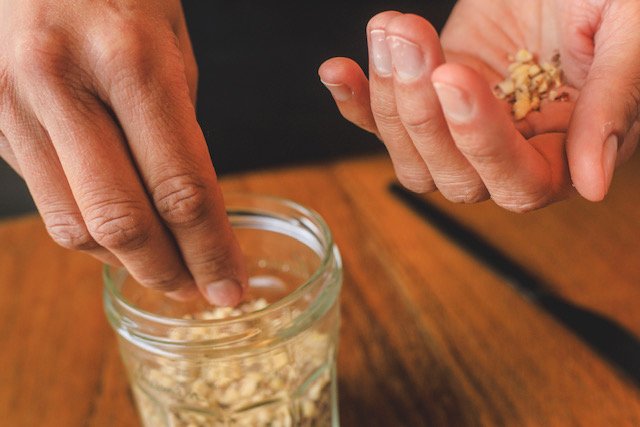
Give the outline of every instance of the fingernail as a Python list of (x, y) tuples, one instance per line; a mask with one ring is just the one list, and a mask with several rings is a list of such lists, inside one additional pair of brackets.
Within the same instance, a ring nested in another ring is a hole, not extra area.
[(242, 296), (242, 288), (238, 282), (229, 279), (225, 279), (209, 284), (205, 289), (205, 295), (208, 301), (212, 304), (222, 306), (234, 306), (239, 302)]
[(386, 35), (384, 30), (371, 30), (370, 35), (371, 51), (372, 61), (377, 74), (383, 77), (387, 77), (392, 75), (392, 66), (391, 55), (386, 40)]
[(611, 184), (615, 168), (618, 151), (618, 139), (616, 135), (613, 134), (608, 137), (603, 146), (602, 161), (605, 183), (605, 193), (607, 192)]
[(393, 67), (395, 68), (397, 78), (403, 81), (406, 81), (414, 79), (421, 75), (425, 67), (423, 54), (419, 46), (403, 38), (395, 36), (391, 36), (387, 38), (390, 49)]
[(331, 93), (333, 97), (336, 101), (343, 102), (349, 100), (353, 96), (353, 92), (347, 85), (343, 84), (333, 84), (325, 82), (321, 80), (321, 81), (325, 86)]
[(434, 82), (433, 84), (441, 104), (444, 113), (447, 117), (449, 119), (456, 122), (465, 123), (471, 120), (473, 112), (473, 106), (467, 94), (460, 89), (454, 86), (438, 82)]

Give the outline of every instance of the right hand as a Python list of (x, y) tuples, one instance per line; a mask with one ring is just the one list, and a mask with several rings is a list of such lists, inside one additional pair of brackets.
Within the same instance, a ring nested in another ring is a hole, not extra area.
[[(636, 0), (592, 0), (519, 1), (459, 0), (439, 38), (431, 24), (421, 17), (392, 11), (383, 12), (372, 18), (367, 27), (369, 46), (369, 80), (355, 62), (347, 58), (331, 58), (320, 67), (319, 76), (331, 91), (344, 118), (384, 140), (400, 182), (413, 191), (423, 193), (439, 190), (450, 201), (473, 203), (491, 198), (496, 204), (511, 211), (522, 212), (540, 208), (578, 194), (591, 201), (601, 201), (606, 195), (616, 168), (630, 157), (636, 148), (640, 134), (640, 35), (640, 3)], [(532, 112), (522, 120), (515, 120), (506, 101), (497, 100), (490, 89), (503, 79), (509, 63), (508, 55), (524, 47), (540, 56), (541, 61), (549, 60), (555, 52), (559, 52), (568, 84), (562, 89), (571, 95), (568, 102), (543, 102), (540, 111)]]
[(51, 237), (64, 247), (87, 252), (107, 263), (124, 266), (140, 284), (164, 291), (176, 298), (191, 298), (199, 291), (213, 304), (236, 305), (240, 300), (247, 281), (237, 243), (230, 226), (205, 139), (196, 119), (194, 105), (197, 80), (197, 69), (179, 0), (96, 0), (0, 0), (0, 154), (25, 180)]

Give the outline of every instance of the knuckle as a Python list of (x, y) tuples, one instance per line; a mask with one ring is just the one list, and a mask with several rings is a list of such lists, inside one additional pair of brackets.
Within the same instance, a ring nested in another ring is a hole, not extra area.
[(396, 103), (395, 95), (391, 94), (377, 94), (379, 95), (371, 98), (371, 109), (373, 117), (379, 125), (385, 125), (392, 126), (402, 125), (401, 118), (398, 111), (398, 107)]
[(407, 114), (402, 117), (403, 123), (408, 132), (418, 135), (438, 135), (442, 133), (443, 129), (446, 129), (446, 124), (440, 119), (431, 115), (418, 116), (413, 114)]
[(173, 176), (162, 181), (152, 190), (153, 199), (156, 207), (160, 215), (169, 226), (180, 227), (188, 227), (196, 225), (202, 222), (210, 211), (210, 203), (206, 186), (201, 180), (190, 174), (183, 174)]
[(234, 248), (234, 243), (230, 237), (220, 239), (215, 247), (210, 248), (197, 257), (191, 260), (191, 265), (192, 270), (201, 276), (216, 277), (225, 277), (234, 275), (233, 267), (237, 264), (233, 261), (237, 259), (232, 248)]
[(456, 145), (465, 156), (477, 163), (482, 164), (495, 163), (501, 161), (505, 153), (495, 148), (495, 144), (487, 143), (473, 135), (468, 135), (463, 139), (456, 139)]
[(151, 52), (151, 40), (147, 29), (149, 25), (139, 22), (140, 18), (132, 18), (128, 19), (120, 18), (113, 24), (115, 28), (105, 28), (94, 37), (98, 46), (97, 52), (99, 52), (98, 65), (98, 71), (103, 73), (115, 82), (121, 81), (125, 76), (141, 81), (151, 72), (152, 66), (150, 62)]
[(501, 207), (509, 211), (517, 214), (521, 214), (533, 211), (539, 208), (540, 207), (533, 204), (526, 203), (524, 204), (518, 204), (508, 203), (506, 204), (500, 204)]
[[(135, 15), (125, 17), (120, 16), (112, 20), (111, 26), (104, 26), (93, 35), (94, 42), (97, 47), (94, 51), (97, 56), (96, 62), (97, 66), (96, 74), (108, 87), (127, 91), (133, 88), (146, 87), (155, 77), (162, 76), (169, 78), (179, 75), (185, 78), (186, 68), (175, 34), (166, 25), (167, 23), (150, 16)], [(193, 72), (197, 77), (197, 72), (194, 68)]]
[(421, 134), (430, 134), (435, 131), (439, 131), (441, 127), (446, 126), (443, 120), (428, 110), (416, 108), (406, 108), (401, 111), (400, 116), (406, 128), (413, 132)]
[(43, 216), (48, 233), (57, 244), (65, 248), (75, 250), (89, 250), (97, 248), (99, 246), (88, 231), (80, 215), (76, 213), (60, 212), (43, 213)]
[(441, 191), (446, 199), (454, 203), (467, 204), (475, 204), (487, 200), (489, 197), (489, 193), (484, 185), (471, 185), (469, 186), (459, 186), (453, 189), (448, 189), (444, 192), (441, 188)]
[(404, 170), (395, 172), (400, 183), (407, 189), (418, 194), (424, 194), (432, 192), (436, 190), (435, 184), (432, 178), (421, 172), (417, 173), (409, 171)]
[(505, 199), (498, 197), (493, 197), (496, 204), (504, 209), (514, 213), (521, 214), (536, 210), (545, 206), (549, 203), (548, 197), (544, 196), (538, 196), (529, 198), (525, 197)]
[(70, 63), (67, 59), (67, 39), (61, 34), (54, 31), (39, 32), (33, 31), (28, 31), (16, 37), (13, 58), (15, 67), (19, 73), (28, 77), (32, 77), (48, 81), (54, 78), (62, 78)]
[(407, 189), (417, 194), (425, 194), (433, 192), (437, 189), (433, 182), (428, 182), (413, 180), (407, 178), (403, 178), (399, 177), (400, 183)]
[(387, 109), (381, 108), (372, 108), (372, 112), (374, 119), (377, 124), (379, 128), (389, 128), (393, 129), (398, 128), (404, 128), (403, 124), (397, 111), (391, 111)]
[(374, 114), (374, 121), (377, 129), (382, 137), (383, 142), (388, 146), (394, 142), (405, 141), (408, 139), (407, 131), (397, 115), (385, 115), (383, 116)]
[(136, 203), (129, 201), (110, 201), (95, 204), (85, 210), (86, 225), (90, 234), (98, 244), (109, 249), (125, 251), (134, 250), (143, 246), (149, 238), (150, 232), (150, 222), (144, 214), (144, 210)]

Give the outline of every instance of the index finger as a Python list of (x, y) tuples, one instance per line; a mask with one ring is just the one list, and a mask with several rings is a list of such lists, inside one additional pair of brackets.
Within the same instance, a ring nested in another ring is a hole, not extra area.
[(174, 237), (186, 265), (202, 293), (211, 301), (224, 305), (234, 305), (239, 302), (247, 282), (240, 251), (227, 217), (222, 196), (203, 134), (197, 122), (194, 107), (191, 101), (182, 53), (177, 45), (175, 37), (167, 27), (154, 34), (144, 34), (136, 30), (125, 37), (119, 36), (101, 48), (107, 51), (102, 56), (104, 67), (97, 77), (124, 132), (141, 178), (158, 213)]

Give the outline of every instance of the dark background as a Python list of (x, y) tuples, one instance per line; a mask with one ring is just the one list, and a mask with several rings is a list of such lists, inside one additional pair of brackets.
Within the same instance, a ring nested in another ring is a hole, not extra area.
[[(319, 81), (316, 68), (326, 59), (333, 56), (347, 56), (366, 66), (367, 58), (365, 27), (368, 20), (378, 12), (391, 9), (419, 14), (427, 18), (440, 30), (455, 0), (434, 1), (422, 0), (390, 1), (317, 1), (182, 0), (200, 72), (198, 100), (198, 117), (209, 144), (216, 169), (220, 175), (244, 170), (320, 160), (381, 149), (375, 138), (351, 125), (340, 117), (329, 93)], [(0, 215), (13, 215), (32, 210), (33, 205), (24, 184), (4, 163), (0, 161)]]

